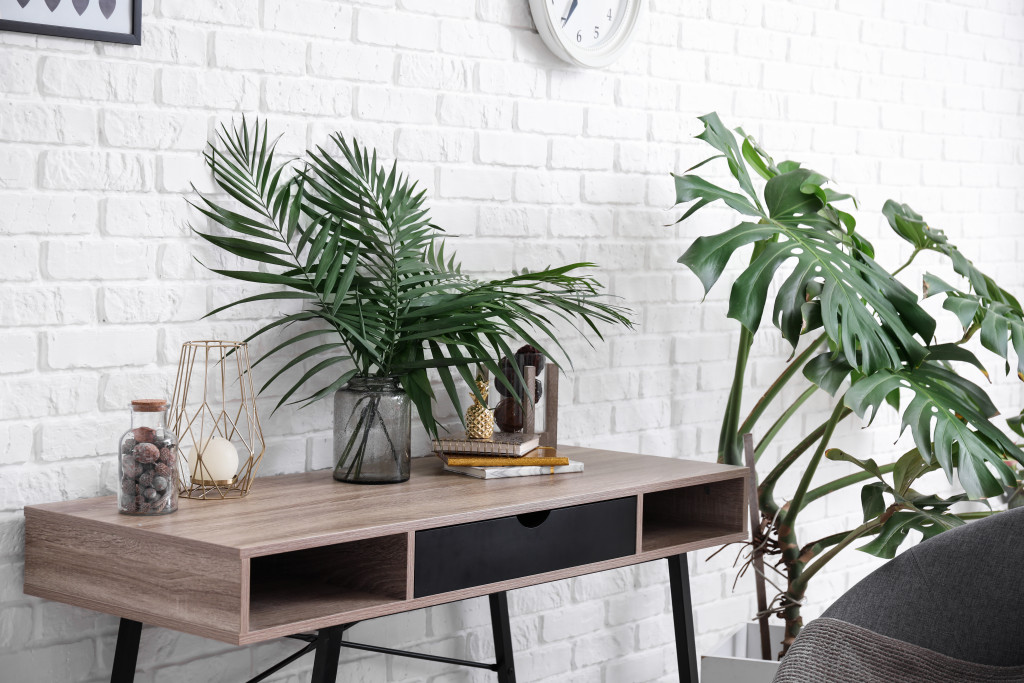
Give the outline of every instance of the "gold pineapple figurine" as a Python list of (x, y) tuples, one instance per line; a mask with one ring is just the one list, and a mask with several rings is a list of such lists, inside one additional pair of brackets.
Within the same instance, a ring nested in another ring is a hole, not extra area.
[(494, 428), (494, 414), (486, 405), (488, 397), (489, 383), (485, 376), (482, 372), (478, 372), (476, 378), (476, 384), (484, 402), (482, 404), (475, 394), (472, 395), (474, 403), (468, 408), (465, 418), (467, 439), (489, 439), (493, 436)]

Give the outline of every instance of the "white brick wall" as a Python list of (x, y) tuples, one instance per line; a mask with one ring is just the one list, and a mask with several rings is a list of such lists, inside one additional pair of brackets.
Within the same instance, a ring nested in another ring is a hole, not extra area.
[[(966, 251), (1017, 291), (1024, 291), (1019, 213), (1024, 209), (1023, 15), (1021, 3), (1005, 0), (654, 0), (637, 44), (616, 64), (602, 71), (579, 71), (553, 59), (533, 30), (526, 0), (158, 0), (145, 2), (144, 44), (137, 48), (0, 32), (0, 670), (13, 681), (106, 681), (113, 652), (115, 619), (21, 595), (22, 505), (110, 493), (114, 475), (114, 440), (126, 424), (129, 398), (168, 393), (180, 345), (186, 338), (242, 338), (275, 309), (248, 309), (199, 322), (209, 307), (251, 290), (197, 268), (193, 253), (216, 265), (231, 262), (187, 235), (184, 192), (192, 181), (207, 188), (199, 153), (215, 125), (243, 113), (266, 115), (292, 153), (340, 129), (394, 157), (429, 190), (435, 220), (452, 233), (469, 268), (492, 272), (589, 258), (603, 266), (598, 276), (638, 312), (639, 330), (591, 347), (569, 338), (578, 369), (562, 392), (562, 435), (567, 442), (704, 459), (713, 459), (737, 329), (724, 318), (727, 289), (716, 289), (703, 305), (698, 282), (674, 262), (694, 235), (726, 227), (729, 215), (711, 212), (682, 228), (672, 228), (670, 173), (706, 157), (695, 116), (713, 110), (758, 136), (777, 159), (791, 155), (834, 177), (862, 200), (862, 229), (877, 240), (882, 261), (893, 265), (907, 250), (882, 232), (876, 211), (890, 195), (910, 203), (959, 239)], [(659, 563), (513, 592), (513, 632), (521, 681), (675, 681), (665, 566)], [(242, 650), (160, 629), (145, 629), (139, 664), (143, 683), (237, 681), (295, 648), (278, 642)], [(487, 659), (492, 648), (485, 600), (475, 600), (359, 624), (357, 639)], [(727, 553), (706, 564), (706, 551), (690, 558), (699, 648), (703, 651), (753, 611), (749, 579), (734, 592)], [(325, 467), (330, 461), (330, 409), (324, 405), (267, 419), (267, 473)], [(380, 656), (346, 653), (346, 681), (487, 681), (482, 673)], [(876, 564), (852, 551), (813, 584), (807, 616), (813, 616)], [(780, 369), (785, 350), (772, 332), (757, 336), (750, 397), (756, 397)], [(890, 414), (868, 433), (846, 425), (843, 443), (863, 454), (889, 455), (898, 421)], [(821, 503), (809, 532), (827, 533), (856, 520), (860, 506), (854, 493)], [(997, 380), (991, 391), (1007, 414), (1019, 410), (1021, 394), (1014, 382)], [(311, 661), (303, 661), (272, 679), (289, 683), (308, 679)], [(822, 420), (829, 408), (821, 401), (799, 429)], [(779, 447), (799, 437), (793, 428)]]

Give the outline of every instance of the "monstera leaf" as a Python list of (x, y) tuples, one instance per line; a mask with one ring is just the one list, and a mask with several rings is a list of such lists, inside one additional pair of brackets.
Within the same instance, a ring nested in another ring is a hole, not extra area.
[[(868, 374), (883, 368), (898, 369), (905, 360), (916, 364), (927, 356), (924, 344), (934, 336), (935, 322), (919, 305), (914, 294), (870, 258), (870, 245), (853, 233), (853, 221), (831, 204), (845, 197), (824, 188), (826, 177), (792, 162), (775, 163), (747, 141), (742, 150), (716, 115), (701, 117), (706, 127), (701, 137), (723, 153), (698, 164), (724, 157), (742, 193), (729, 191), (694, 175), (675, 176), (677, 204), (693, 202), (680, 221), (719, 199), (743, 215), (757, 218), (757, 222), (744, 222), (719, 234), (698, 238), (678, 261), (690, 268), (703, 284), (706, 294), (714, 285), (739, 247), (755, 244), (751, 262), (733, 283), (728, 314), (753, 333), (761, 324), (768, 292), (778, 270), (791, 261), (793, 269), (778, 288), (771, 319), (794, 348), (802, 332), (822, 325), (830, 340), (850, 365)], [(753, 159), (755, 171), (768, 178), (763, 190), (763, 203), (754, 189), (745, 164)]]
[(1005, 434), (988, 420), (999, 412), (981, 388), (935, 361), (927, 361), (918, 367), (898, 371), (882, 370), (853, 383), (845, 397), (846, 404), (864, 419), (870, 411), (872, 421), (883, 403), (892, 393), (905, 389), (914, 395), (903, 411), (902, 431), (909, 427), (922, 458), (929, 463), (936, 461), (951, 480), (955, 468), (964, 488), (972, 499), (1001, 494), (1002, 483), (1013, 485), (1015, 479), (1011, 469), (1003, 462), (1007, 456), (1024, 463), (1024, 454)]
[(954, 272), (967, 280), (970, 291), (965, 291), (930, 273), (924, 275), (924, 297), (944, 295), (943, 308), (955, 314), (968, 335), (979, 329), (982, 346), (1007, 361), (1007, 372), (1009, 372), (1009, 349), (1011, 345), (1017, 357), (1017, 375), (1024, 382), (1024, 310), (1017, 299), (974, 265), (947, 237), (943, 231), (929, 226), (922, 216), (907, 205), (888, 200), (883, 208), (883, 212), (893, 230), (904, 239), (912, 244), (917, 251), (926, 250), (938, 252), (949, 258)]
[[(967, 500), (966, 494), (958, 494), (947, 498), (919, 493), (912, 488), (914, 481), (925, 473), (935, 470), (938, 466), (935, 462), (926, 462), (916, 447), (901, 456), (893, 469), (893, 484), (889, 483), (873, 459), (862, 460), (839, 449), (830, 449), (825, 455), (830, 460), (851, 462), (878, 480), (862, 487), (861, 497), (865, 523), (876, 518), (885, 520), (874, 539), (860, 548), (864, 552), (891, 560), (912, 529), (918, 531), (926, 538), (962, 525), (966, 522), (951, 511), (952, 505)], [(888, 510), (890, 517), (884, 518)]]

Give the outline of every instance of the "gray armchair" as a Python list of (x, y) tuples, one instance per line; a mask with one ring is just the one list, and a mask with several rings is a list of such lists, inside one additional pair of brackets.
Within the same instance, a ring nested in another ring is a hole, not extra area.
[(1024, 682), (1024, 508), (1014, 509), (938, 535), (908, 550), (855, 585), (821, 616), (805, 627), (782, 662), (773, 683), (852, 682), (863, 683), (1016, 682)]

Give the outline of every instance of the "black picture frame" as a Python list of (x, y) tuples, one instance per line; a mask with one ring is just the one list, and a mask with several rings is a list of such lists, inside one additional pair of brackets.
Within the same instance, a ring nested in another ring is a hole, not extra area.
[(27, 22), (0, 19), (0, 30), (32, 34), (87, 40), (135, 45), (141, 45), (142, 0), (132, 0), (132, 30), (131, 34), (49, 25), (41, 23)]

